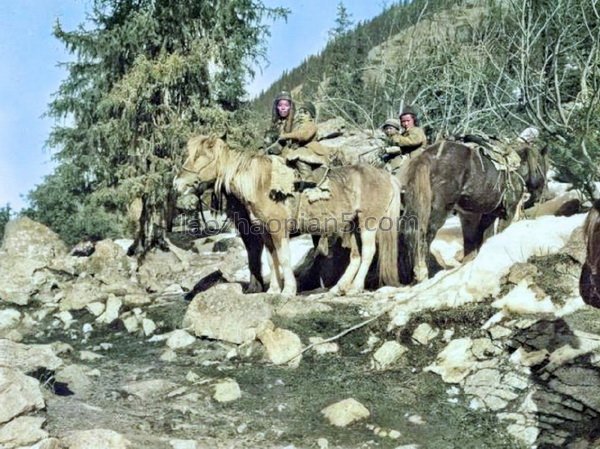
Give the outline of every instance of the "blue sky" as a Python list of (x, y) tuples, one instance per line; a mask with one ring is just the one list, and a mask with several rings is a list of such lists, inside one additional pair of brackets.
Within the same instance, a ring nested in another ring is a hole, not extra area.
[[(15, 211), (27, 205), (23, 196), (41, 182), (44, 176), (52, 172), (53, 164), (50, 151), (43, 146), (52, 127), (52, 120), (42, 117), (66, 73), (58, 64), (72, 59), (52, 34), (52, 27), (58, 17), (66, 30), (72, 30), (85, 20), (86, 12), (90, 10), (90, 0), (0, 0), (0, 207), (9, 202)], [(290, 69), (301, 63), (305, 57), (322, 49), (327, 41), (328, 32), (334, 25), (338, 0), (263, 0), (267, 6), (283, 6), (292, 10), (287, 21), (279, 21), (272, 26), (267, 55), (270, 63), (257, 72), (256, 78), (248, 84), (249, 93), (255, 94), (266, 88), (286, 69)], [(367, 0), (345, 0), (344, 4), (355, 22), (375, 17), (390, 1)]]

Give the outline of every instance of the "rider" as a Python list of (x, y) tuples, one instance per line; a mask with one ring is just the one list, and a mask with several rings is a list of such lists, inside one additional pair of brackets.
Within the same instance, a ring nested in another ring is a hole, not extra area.
[[(418, 126), (418, 118), (415, 111), (411, 107), (407, 107), (399, 114), (399, 120), (402, 128), (402, 132), (390, 130), (386, 133), (389, 142), (391, 146), (385, 148), (385, 158), (390, 171), (404, 182), (404, 176), (409, 160), (421, 154), (427, 144), (427, 140), (423, 129)], [(384, 124), (384, 133), (386, 125), (387, 120)]]
[(268, 154), (280, 154), (283, 148), (278, 142), (280, 135), (285, 132), (289, 132), (293, 129), (295, 110), (295, 106), (291, 94), (286, 91), (282, 91), (274, 99), (272, 107), (272, 120), (270, 128), (266, 131), (264, 139), (265, 146)]
[(317, 129), (316, 120), (316, 107), (312, 102), (306, 101), (299, 106), (293, 128), (291, 132), (285, 132), (280, 135), (278, 141), (285, 147), (283, 154), (287, 164), (295, 168), (300, 179), (296, 186), (301, 190), (319, 185), (323, 180), (328, 170), (329, 156), (329, 149), (316, 141)]
[(397, 134), (400, 132), (401, 125), (399, 120), (398, 119), (390, 118), (391, 119), (387, 119), (381, 127), (387, 138), (391, 138), (392, 135)]

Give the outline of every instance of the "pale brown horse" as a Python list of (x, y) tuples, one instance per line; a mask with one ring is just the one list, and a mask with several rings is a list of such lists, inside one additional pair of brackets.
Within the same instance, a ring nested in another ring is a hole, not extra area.
[(588, 214), (585, 221), (583, 230), (586, 243), (586, 260), (583, 265), (579, 282), (579, 290), (584, 302), (595, 307), (600, 308), (600, 200), (596, 200)]
[(305, 195), (300, 196), (299, 203), (290, 197), (278, 198), (272, 195), (271, 188), (272, 161), (271, 157), (230, 150), (223, 140), (213, 136), (197, 136), (188, 141), (188, 156), (174, 184), (180, 193), (200, 182), (216, 182), (216, 191), (221, 188), (238, 199), (247, 209), (251, 218), (250, 227), (265, 237), (264, 242), (271, 256), (272, 272), (269, 293), (282, 293), (287, 296), (296, 294), (296, 281), (290, 262), (289, 237), (292, 232), (307, 233), (315, 235), (340, 236), (350, 245), (351, 254), (349, 264), (341, 278), (331, 291), (336, 295), (363, 290), (366, 276), (377, 249), (379, 280), (386, 285), (398, 285), (397, 255), (398, 247), (398, 224), (400, 217), (400, 183), (387, 172), (365, 165), (358, 165), (332, 168), (328, 175), (331, 193), (331, 199), (309, 202)]
[(461, 222), (465, 256), (479, 248), (483, 242), (486, 232), (498, 217), (503, 221), (502, 227), (506, 227), (512, 221), (526, 190), (531, 194), (531, 203), (541, 195), (545, 183), (546, 163), (545, 151), (526, 146), (518, 151), (521, 161), (519, 170), (510, 172), (497, 169), (492, 161), (477, 149), (473, 149), (459, 142), (447, 141), (434, 144), (410, 163), (404, 201), (405, 209), (402, 243), (405, 248), (401, 255), (400, 270), (403, 283), (410, 283), (415, 279), (419, 281), (441, 269), (429, 251), (431, 242), (451, 211), (457, 211)]

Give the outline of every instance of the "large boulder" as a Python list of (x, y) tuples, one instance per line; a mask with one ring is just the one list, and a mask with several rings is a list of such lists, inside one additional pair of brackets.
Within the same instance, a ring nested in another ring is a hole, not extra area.
[(67, 253), (67, 248), (58, 235), (47, 227), (34, 221), (27, 217), (23, 217), (6, 223), (4, 238), (0, 250), (8, 256), (18, 256), (22, 258), (37, 260), (48, 264), (58, 257), (64, 257)]
[(0, 424), (7, 422), (20, 415), (27, 412), (44, 408), (45, 404), (39, 383), (36, 379), (28, 376), (13, 368), (0, 367), (0, 405)]
[(54, 370), (62, 366), (62, 359), (56, 356), (55, 352), (51, 345), (27, 345), (15, 342), (5, 339), (0, 339), (0, 367), (9, 367), (18, 369), (24, 372), (34, 371), (38, 368), (45, 368), (50, 370)]
[(0, 253), (0, 299), (20, 305), (24, 305), (28, 303), (32, 295), (45, 287), (50, 288), (55, 281), (53, 275), (44, 268), (65, 257), (67, 253), (67, 247), (60, 239), (58, 235), (45, 226), (25, 217), (7, 223)]
[(271, 306), (265, 299), (264, 295), (243, 295), (240, 284), (220, 284), (211, 289), (196, 296), (189, 305), (183, 320), (183, 327), (192, 329), (196, 336), (216, 339), (238, 344), (254, 340), (259, 326), (271, 318), (273, 312)]

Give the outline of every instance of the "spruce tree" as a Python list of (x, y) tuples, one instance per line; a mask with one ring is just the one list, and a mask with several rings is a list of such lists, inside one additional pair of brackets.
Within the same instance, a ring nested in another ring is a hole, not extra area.
[(185, 142), (192, 133), (207, 132), (224, 129), (242, 104), (245, 79), (253, 75), (251, 66), (265, 56), (264, 39), (269, 32), (264, 20), (284, 17), (288, 11), (280, 8), (268, 8), (259, 0), (93, 0), (93, 8), (87, 23), (72, 31), (66, 31), (58, 21), (53, 33), (77, 59), (66, 65), (68, 74), (50, 105), (48, 115), (57, 120), (48, 142), (59, 164), (77, 172), (75, 179), (85, 179), (92, 194), (79, 197), (85, 203), (93, 203), (118, 217), (133, 199), (142, 198), (143, 212), (136, 237), (139, 250), (143, 251), (161, 240), (170, 224), (172, 178), (182, 160)]

